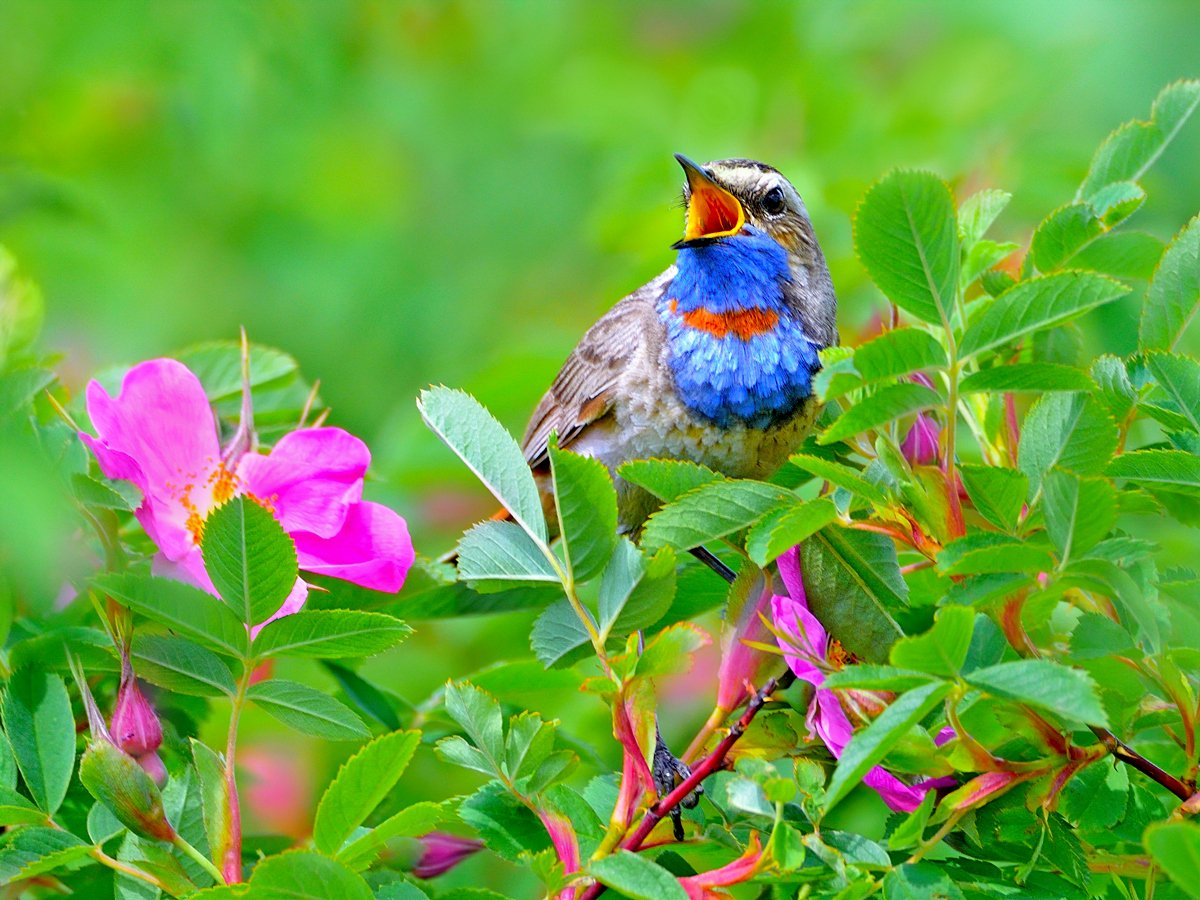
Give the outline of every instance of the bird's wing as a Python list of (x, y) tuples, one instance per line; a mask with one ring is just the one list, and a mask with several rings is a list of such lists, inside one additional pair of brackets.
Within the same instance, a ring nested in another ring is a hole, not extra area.
[(587, 331), (534, 411), (522, 441), (524, 454), (531, 467), (537, 468), (548, 460), (548, 443), (551, 433), (557, 432), (558, 446), (566, 447), (591, 423), (608, 414), (612, 408), (615, 389), (630, 363), (642, 348), (661, 343), (664, 329), (655, 310), (655, 303), (673, 276), (672, 268), (656, 279), (624, 298)]

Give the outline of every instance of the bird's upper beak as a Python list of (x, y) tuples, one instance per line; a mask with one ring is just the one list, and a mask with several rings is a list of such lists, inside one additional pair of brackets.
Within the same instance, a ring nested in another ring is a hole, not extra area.
[(717, 184), (701, 166), (687, 157), (677, 153), (675, 157), (684, 170), (689, 184), (690, 194), (684, 239), (673, 245), (676, 249), (689, 246), (696, 246), (739, 233), (745, 223), (745, 213), (739, 200), (732, 194)]

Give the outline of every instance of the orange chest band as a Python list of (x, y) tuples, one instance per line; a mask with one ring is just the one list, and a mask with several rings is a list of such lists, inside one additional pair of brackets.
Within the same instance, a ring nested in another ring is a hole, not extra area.
[[(749, 309), (723, 313), (716, 313), (700, 308), (682, 314), (683, 323), (688, 327), (706, 332), (718, 338), (723, 338), (732, 333), (745, 342), (755, 336), (773, 331), (778, 324), (779, 318), (777, 312), (760, 309)], [(671, 299), (670, 308), (673, 313), (679, 312), (677, 300)]]

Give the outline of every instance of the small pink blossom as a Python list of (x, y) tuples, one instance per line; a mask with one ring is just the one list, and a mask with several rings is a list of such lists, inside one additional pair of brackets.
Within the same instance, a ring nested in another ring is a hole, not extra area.
[[(819, 736), (836, 759), (841, 757), (853, 734), (853, 728), (836, 692), (822, 687), (828, 662), (829, 642), (825, 629), (808, 608), (800, 567), (798, 548), (793, 548), (778, 559), (778, 566), (787, 594), (772, 596), (773, 617), (780, 647), (790, 668), (799, 678), (812, 684), (816, 689), (806, 717), (811, 736)], [(878, 792), (887, 805), (895, 810), (910, 811), (918, 806), (928, 790), (946, 783), (943, 779), (928, 780), (915, 785), (906, 784), (880, 766), (875, 766), (865, 775), (864, 782)]]
[(113, 710), (110, 727), (113, 738), (120, 748), (131, 755), (137, 757), (156, 752), (162, 742), (162, 727), (154, 709), (139, 688), (131, 666), (126, 658), (123, 662), (123, 671), (116, 701)]
[[(374, 590), (397, 592), (415, 558), (405, 521), (386, 506), (362, 500), (363, 478), (371, 457), (364, 442), (336, 427), (305, 428), (285, 434), (267, 454), (253, 452), (240, 440), (223, 456), (216, 421), (198, 378), (180, 362), (167, 358), (139, 363), (128, 372), (115, 399), (95, 380), (87, 386), (87, 408), (98, 435), (80, 434), (107, 477), (132, 481), (144, 495), (135, 515), (160, 551), (154, 559), (155, 572), (187, 581), (216, 594), (199, 549), (208, 513), (234, 496), (244, 495), (272, 512), (295, 541), (300, 570), (340, 578)], [(287, 599), (266, 622), (301, 609), (309, 589), (299, 577)]]
[[(901, 452), (911, 465), (930, 465), (938, 462), (939, 456), (940, 426), (934, 417), (925, 413), (920, 413), (902, 441)], [(908, 377), (911, 381), (932, 389), (932, 383), (923, 373), (917, 372)]]
[(416, 878), (429, 879), (445, 873), (484, 847), (482, 841), (458, 836), (442, 832), (431, 832), (418, 839), (422, 847), (422, 854), (412, 873)]

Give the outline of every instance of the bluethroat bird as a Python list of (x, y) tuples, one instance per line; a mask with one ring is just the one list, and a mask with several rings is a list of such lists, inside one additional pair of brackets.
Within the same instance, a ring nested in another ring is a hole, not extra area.
[(835, 289), (803, 201), (791, 183), (775, 168), (749, 159), (726, 159), (702, 165), (676, 154), (685, 174), (686, 225), (683, 239), (676, 241), (677, 263), (623, 299), (588, 330), (533, 413), (523, 439), (523, 449), (545, 495), (549, 493), (548, 440), (556, 432), (559, 446), (599, 459), (612, 471), (617, 488), (621, 528), (636, 532), (658, 504), (654, 496), (616, 476), (618, 465), (632, 459), (661, 458), (695, 461), (732, 477), (768, 477), (803, 440), (819, 410), (811, 388), (820, 350), (838, 342)]

